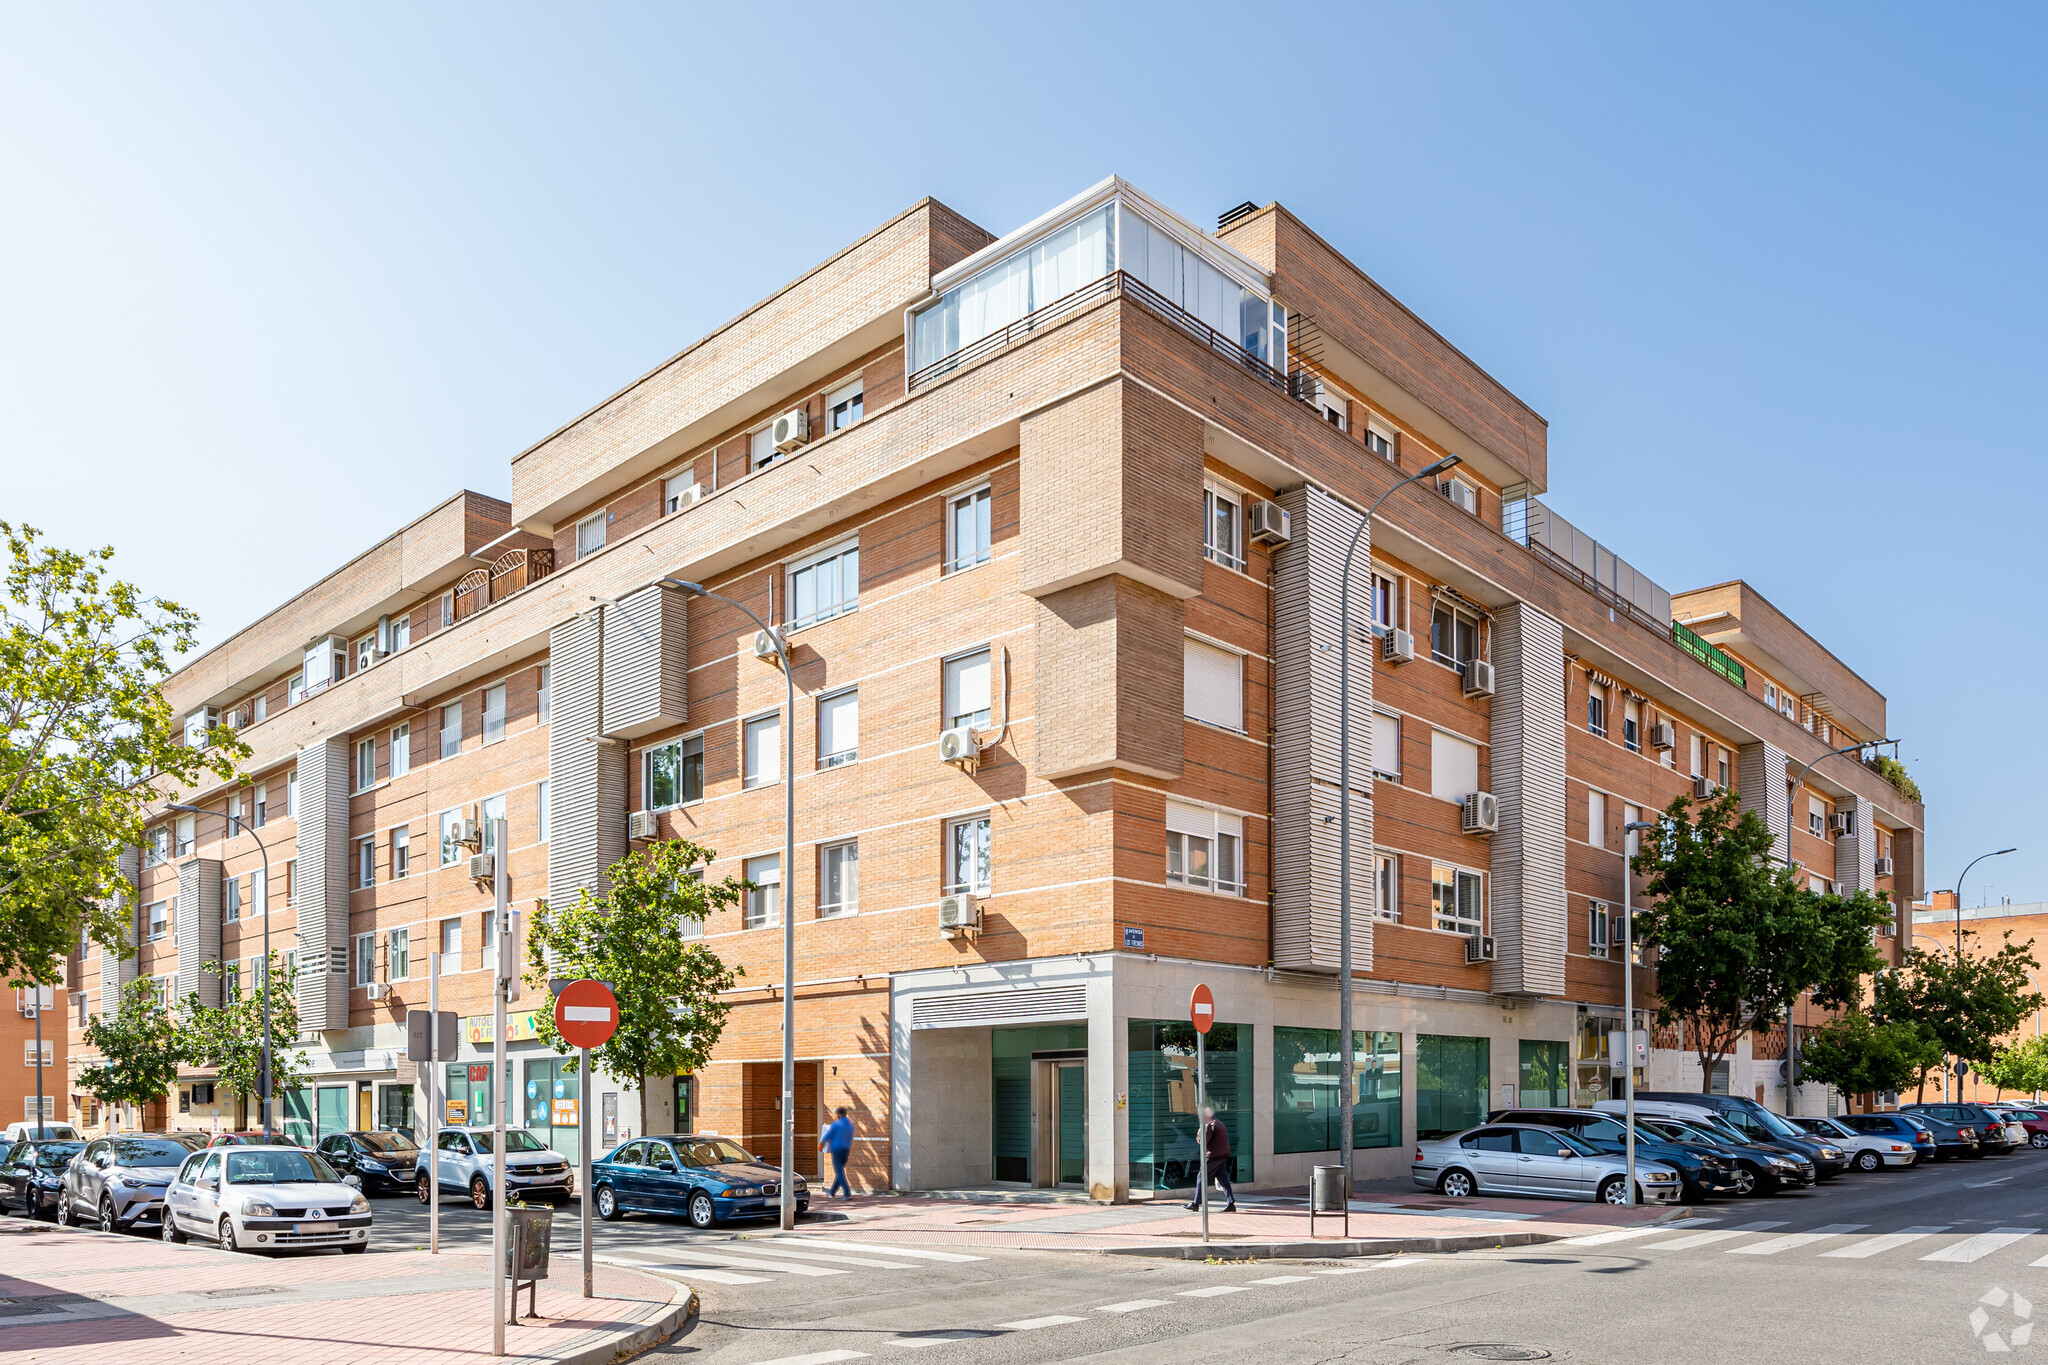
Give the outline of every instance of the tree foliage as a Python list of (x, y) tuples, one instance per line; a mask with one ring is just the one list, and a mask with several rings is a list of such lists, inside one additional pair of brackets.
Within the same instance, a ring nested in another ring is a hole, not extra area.
[[(1912, 1022), (1937, 1041), (1940, 1054), (1953, 1056), (1982, 1072), (1999, 1052), (2002, 1043), (2044, 1000), (2033, 988), (2031, 974), (2041, 966), (2032, 954), (2032, 942), (2014, 945), (2007, 934), (1996, 952), (1973, 951), (1974, 933), (1965, 930), (1960, 953), (1952, 948), (1913, 948), (1899, 969), (1879, 975), (1873, 991), (1872, 1012), (1877, 1018)], [(1914, 1081), (1924, 1095), (1927, 1073), (1941, 1062), (1938, 1055)]]
[(1659, 1023), (1681, 1022), (1701, 1064), (1704, 1088), (1718, 1060), (1732, 1053), (1744, 1033), (1772, 1028), (1804, 993), (1822, 1007), (1846, 1007), (1861, 1000), (1862, 978), (1881, 967), (1872, 932), (1894, 918), (1888, 903), (1867, 892), (1848, 897), (1815, 893), (1801, 884), (1795, 870), (1774, 859), (1770, 829), (1755, 812), (1742, 813), (1735, 791), (1702, 801), (1681, 795), (1665, 811), (1665, 829), (1643, 841), (1631, 867), (1647, 879), (1648, 905), (1637, 914), (1637, 937), (1654, 949)]
[[(620, 1006), (620, 1023), (611, 1040), (593, 1053), (593, 1065), (618, 1080), (634, 1079), (644, 1097), (647, 1077), (688, 1074), (708, 1063), (732, 1006), (721, 996), (734, 988), (741, 970), (722, 962), (708, 947), (687, 937), (691, 923), (700, 925), (712, 910), (736, 905), (747, 884), (732, 877), (716, 884), (704, 882), (701, 869), (715, 857), (715, 851), (687, 841), (664, 841), (630, 855), (608, 868), (610, 890), (599, 895), (583, 889), (575, 904), (560, 908), (538, 905), (528, 937), (528, 984), (544, 992), (549, 977), (598, 979), (610, 983)], [(561, 1054), (574, 1052), (556, 1031), (551, 1009), (536, 1010), (537, 1036)]]
[[(259, 975), (253, 989), (239, 989), (219, 1006), (203, 1006), (195, 992), (183, 1001), (181, 1028), (184, 1055), (193, 1063), (211, 1068), (220, 1088), (249, 1099), (261, 1094), (260, 1076), (264, 1035), (262, 979)], [(272, 978), (270, 1012), (273, 1061), (270, 1094), (274, 1096), (306, 1086), (313, 1070), (307, 1054), (295, 1046), (299, 1033), (295, 973), (284, 971), (274, 951), (267, 966)], [(209, 963), (205, 969), (216, 975), (225, 975), (220, 963)]]
[(185, 748), (180, 724), (159, 690), (174, 657), (194, 648), (196, 615), (110, 576), (111, 547), (82, 554), (48, 546), (35, 528), (0, 522), (10, 558), (0, 585), (0, 707), (7, 723), (0, 744), (0, 974), (16, 985), (57, 980), (59, 963), (86, 938), (125, 953), (128, 906), (118, 868), (119, 850), (142, 842), (145, 812), (151, 799), (212, 775), (228, 779), (249, 750), (231, 731), (215, 730), (206, 746)]
[(2001, 1093), (2007, 1089), (2030, 1094), (2048, 1089), (2048, 1036), (2037, 1035), (1998, 1051), (1979, 1071), (1980, 1079), (1990, 1081)]
[(1801, 1044), (1801, 1072), (1805, 1079), (1833, 1086), (1847, 1094), (1899, 1092), (1911, 1086), (1931, 1067), (1940, 1064), (1942, 1054), (1939, 1042), (1913, 1022), (1905, 1020), (1879, 1021), (1857, 1009), (1830, 1021), (1808, 1033)]
[(90, 1019), (84, 1031), (85, 1042), (101, 1054), (79, 1071), (78, 1087), (106, 1105), (128, 1104), (142, 1106), (164, 1098), (176, 1082), (179, 1066), (187, 1060), (184, 1035), (177, 1018), (158, 996), (156, 981), (140, 977), (122, 990), (117, 1008)]

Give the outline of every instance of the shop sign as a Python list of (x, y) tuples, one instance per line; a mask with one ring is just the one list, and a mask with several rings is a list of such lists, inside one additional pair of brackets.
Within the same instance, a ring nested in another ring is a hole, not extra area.
[[(538, 1036), (534, 1010), (507, 1014), (506, 1042), (537, 1040)], [(493, 1015), (465, 1016), (461, 1021), (464, 1037), (472, 1044), (493, 1044)]]
[(575, 1127), (579, 1125), (579, 1112), (578, 1100), (574, 1098), (552, 1100), (551, 1121), (552, 1125), (558, 1127)]

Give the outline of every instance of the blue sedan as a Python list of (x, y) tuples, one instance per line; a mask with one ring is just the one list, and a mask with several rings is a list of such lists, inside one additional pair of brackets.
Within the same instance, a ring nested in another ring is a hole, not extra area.
[[(597, 1213), (605, 1220), (616, 1220), (627, 1212), (682, 1215), (695, 1227), (704, 1230), (729, 1219), (774, 1216), (780, 1208), (780, 1172), (728, 1139), (687, 1134), (631, 1139), (591, 1165), (591, 1179)], [(798, 1214), (808, 1209), (808, 1186), (801, 1176), (793, 1179)]]

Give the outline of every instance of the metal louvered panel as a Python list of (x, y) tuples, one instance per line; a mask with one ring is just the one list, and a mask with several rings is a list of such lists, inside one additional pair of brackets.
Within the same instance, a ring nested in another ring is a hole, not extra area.
[[(1340, 956), (1338, 736), (1340, 669), (1339, 603), (1344, 553), (1359, 523), (1358, 514), (1315, 488), (1302, 485), (1277, 498), (1289, 514), (1294, 538), (1276, 553), (1274, 573), (1275, 652), (1274, 867), (1273, 961), (1286, 969), (1335, 971)], [(1354, 970), (1372, 969), (1372, 889), (1371, 716), (1374, 638), (1367, 632), (1353, 637), (1350, 662)], [(1362, 540), (1354, 562), (1354, 583), (1368, 560), (1369, 540)], [(1354, 619), (1364, 619), (1363, 589), (1354, 603)]]
[(1875, 890), (1876, 807), (1849, 795), (1836, 803), (1836, 812), (1851, 814), (1853, 831), (1836, 839), (1834, 880), (1838, 891), (1845, 895)]
[(605, 869), (627, 851), (625, 799), (626, 745), (602, 744), (601, 669), (604, 626), (595, 613), (562, 623), (551, 634), (550, 815), (548, 898), (553, 905), (573, 904), (580, 889), (605, 890)]
[(221, 953), (221, 900), (222, 862), (193, 857), (180, 864), (175, 926), (177, 954), (176, 997), (181, 1000), (196, 993), (202, 1006), (217, 1007), (221, 1002), (221, 979), (217, 972), (205, 968), (219, 962)]
[(1563, 996), (1568, 939), (1565, 879), (1565, 683), (1562, 624), (1524, 603), (1516, 603), (1496, 613), (1492, 637), (1496, 688), (1491, 711), (1491, 779), (1500, 821), (1490, 849), (1492, 933), (1498, 947), (1492, 989), (1503, 994)]
[(632, 738), (687, 723), (687, 597), (678, 589), (655, 584), (622, 598), (616, 608), (606, 608), (603, 626), (602, 709), (607, 735)]
[(1773, 837), (1772, 856), (1782, 860), (1787, 857), (1789, 846), (1786, 801), (1787, 762), (1784, 754), (1768, 743), (1758, 742), (1739, 749), (1739, 810), (1744, 813), (1754, 810), (1762, 816)]
[(912, 1006), (912, 1028), (976, 1026), (1086, 1017), (1086, 984), (1054, 987), (1035, 987), (916, 997)]
[(349, 1026), (346, 957), (349, 923), (348, 858), (350, 755), (346, 737), (314, 742), (300, 751), (298, 761), (298, 823), (295, 883), (300, 964), (297, 992), (302, 1028), (308, 1031), (338, 1030)]
[(130, 844), (117, 855), (117, 869), (122, 885), (111, 900), (111, 908), (121, 915), (122, 941), (130, 951), (125, 958), (110, 948), (99, 948), (100, 1013), (111, 1012), (118, 1008), (121, 988), (136, 978), (139, 960), (133, 951), (137, 944), (135, 919), (138, 900), (136, 887), (140, 869), (140, 849)]

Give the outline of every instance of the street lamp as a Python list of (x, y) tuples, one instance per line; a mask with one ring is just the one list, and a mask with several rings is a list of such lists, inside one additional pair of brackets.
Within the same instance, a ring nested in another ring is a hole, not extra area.
[(1796, 822), (1795, 809), (1796, 793), (1805, 777), (1814, 767), (1830, 758), (1850, 753), (1859, 753), (1866, 748), (1875, 749), (1887, 744), (1897, 744), (1897, 740), (1884, 740), (1861, 742), (1836, 749), (1817, 757), (1800, 767), (1787, 787), (1787, 812), (1788, 820), (1785, 859), (1788, 867), (1796, 865), (1791, 853), (1791, 834)]
[(1624, 982), (1624, 1036), (1625, 1160), (1626, 1206), (1633, 1207), (1636, 1201), (1636, 1155), (1634, 1056), (1632, 883), (1633, 875), (1630, 842), (1630, 836), (1639, 832), (1660, 829), (1658, 822), (1630, 821), (1623, 825), (1623, 880), (1622, 967)]
[(1339, 1087), (1340, 1161), (1345, 1177), (1343, 1188), (1348, 1207), (1352, 1178), (1354, 1065), (1352, 1015), (1351, 835), (1349, 761), (1349, 646), (1352, 633), (1348, 607), (1349, 580), (1355, 553), (1379, 506), (1396, 490), (1459, 465), (1462, 457), (1450, 455), (1393, 484), (1365, 511), (1347, 549), (1340, 581), (1340, 816), (1340, 893), (1339, 1032), (1340, 1082)]
[[(2016, 852), (2016, 846), (1980, 855), (1970, 861), (1957, 881), (1954, 893), (1955, 941), (1955, 953), (1957, 968), (1961, 966), (1963, 947), (1962, 942), (1963, 884), (1968, 874), (1978, 863), (1987, 859)], [(1957, 1099), (1961, 1094), (1961, 1075), (1956, 1071), (1961, 1059), (1955, 1058), (1949, 1068), (1949, 1075), (1944, 1076), (1944, 1099), (1948, 1097), (1950, 1075), (1954, 1075), (1954, 1086)]]
[(239, 826), (255, 840), (263, 863), (263, 903), (259, 912), (263, 923), (263, 954), (262, 997), (263, 1040), (258, 1082), (265, 1143), (270, 1141), (272, 1134), (271, 1092), (272, 1076), (271, 987), (272, 972), (269, 917), (270, 882), (267, 850), (259, 836), (236, 815), (209, 811), (189, 804), (169, 803), (169, 809), (201, 814), (221, 814), (228, 825), (228, 832), (231, 837)]
[(794, 1109), (794, 985), (795, 965), (794, 920), (791, 892), (795, 883), (794, 858), (794, 674), (782, 636), (745, 604), (697, 584), (664, 576), (659, 582), (693, 596), (718, 600), (740, 610), (772, 640), (785, 680), (786, 701), (781, 739), (784, 762), (784, 834), (780, 895), (783, 938), (781, 1147), (779, 1224), (784, 1231), (795, 1229), (794, 1169), (795, 1122)]

